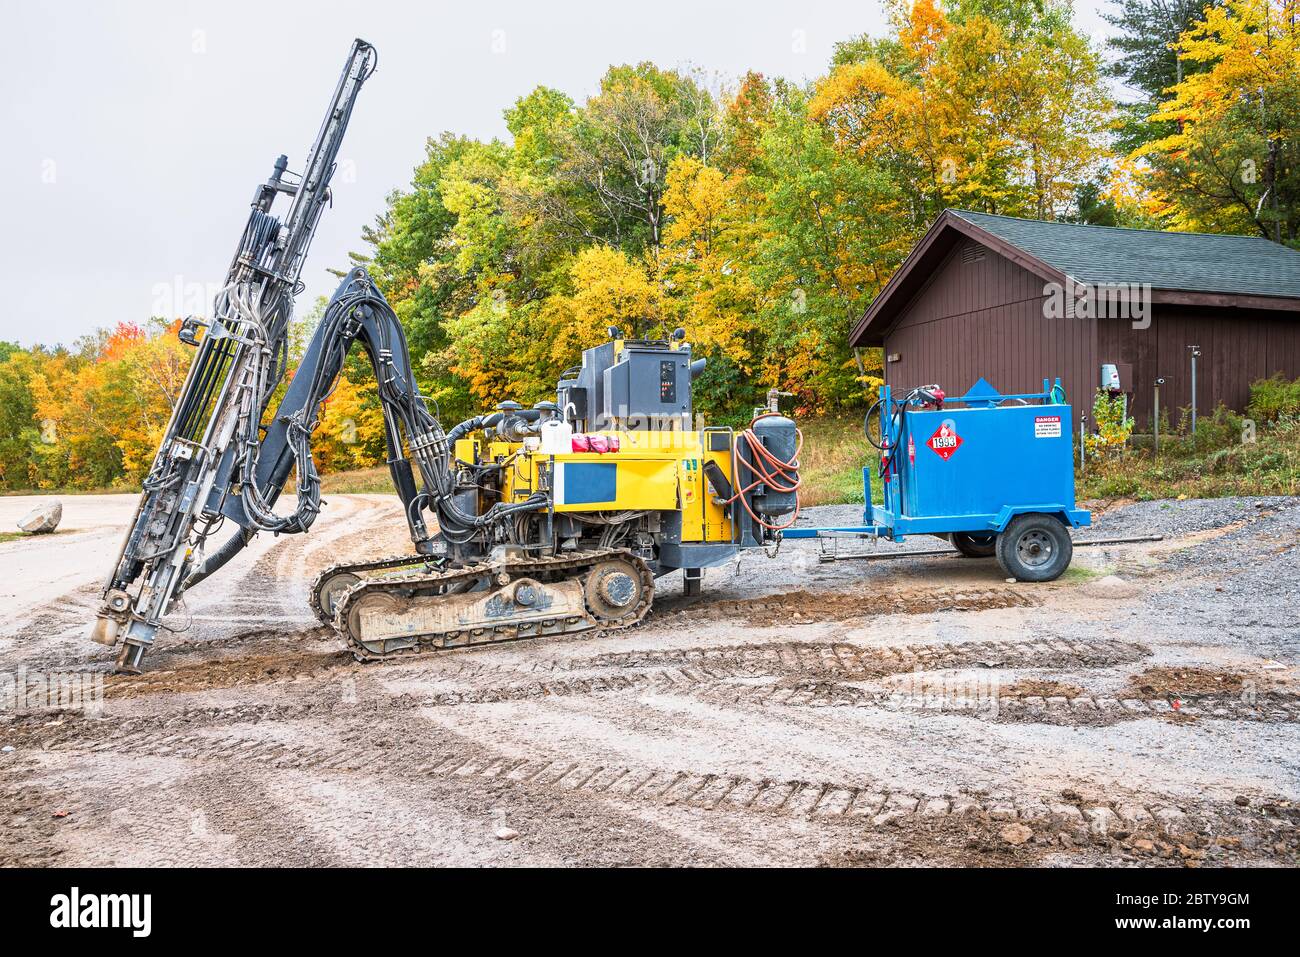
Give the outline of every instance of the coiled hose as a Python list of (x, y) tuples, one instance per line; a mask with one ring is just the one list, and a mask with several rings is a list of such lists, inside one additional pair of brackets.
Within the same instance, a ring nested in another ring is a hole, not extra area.
[[(736, 458), (756, 477), (748, 486), (737, 489), (728, 503), (739, 501), (751, 518), (762, 527), (772, 531), (781, 531), (793, 526), (798, 517), (801, 505), (798, 496), (801, 485), (799, 474), (799, 457), (803, 443), (803, 432), (796, 427), (797, 443), (795, 451), (790, 460), (782, 460), (765, 447), (753, 427), (759, 420), (780, 413), (766, 412), (754, 417), (749, 426), (741, 434), (746, 446), (753, 452), (753, 462), (741, 455), (739, 442), (736, 446)], [(788, 522), (779, 525), (766, 522), (751, 506), (745, 495), (760, 485), (764, 485), (777, 492), (795, 494), (795, 508)]]

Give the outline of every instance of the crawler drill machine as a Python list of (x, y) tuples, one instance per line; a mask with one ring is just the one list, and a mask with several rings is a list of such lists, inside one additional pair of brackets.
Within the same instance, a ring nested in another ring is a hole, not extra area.
[[(584, 351), (582, 364), (561, 376), (555, 399), (526, 408), (509, 400), (446, 431), (415, 383), (402, 326), (364, 268), (351, 269), (334, 294), (276, 410), (267, 416), (274, 391), (286, 373), (289, 320), (305, 256), (325, 204), (338, 150), (358, 92), (376, 68), (375, 48), (356, 40), (301, 176), (289, 175), (285, 156), (255, 193), (249, 219), (209, 321), (186, 319), (178, 335), (197, 350), (109, 579), (91, 638), (119, 650), (118, 669), (134, 672), (183, 595), (234, 558), (258, 532), (305, 533), (323, 506), (310, 440), (350, 347), (359, 342), (374, 367), (386, 429), (389, 470), (414, 543), (413, 554), (330, 568), (316, 580), (309, 599), (318, 617), (338, 630), (357, 659), (372, 660), (439, 649), (634, 625), (651, 609), (655, 576), (683, 568), (687, 592), (698, 592), (704, 568), (725, 564), (742, 549), (769, 545), (797, 515), (799, 432), (793, 421), (776, 413), (774, 395), (746, 429), (692, 427), (691, 381), (703, 368), (679, 329), (663, 340), (628, 339), (612, 328), (609, 341)], [(297, 500), (292, 512), (274, 508), (294, 472)], [(228, 521), (235, 531), (209, 554), (207, 541)], [(271, 213), (275, 199), (290, 200), (283, 220)]]

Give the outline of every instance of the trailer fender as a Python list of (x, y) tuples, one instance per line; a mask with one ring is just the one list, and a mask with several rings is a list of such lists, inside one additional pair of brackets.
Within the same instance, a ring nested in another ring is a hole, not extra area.
[(995, 532), (1001, 533), (1017, 515), (1036, 513), (1047, 515), (1057, 519), (1068, 527), (1076, 528), (1091, 525), (1091, 515), (1088, 510), (1069, 508), (1058, 503), (1041, 505), (1019, 506), (1004, 506), (990, 523)]

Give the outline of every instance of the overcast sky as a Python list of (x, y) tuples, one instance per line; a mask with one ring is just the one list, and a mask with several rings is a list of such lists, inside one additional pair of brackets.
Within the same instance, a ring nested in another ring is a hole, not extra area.
[[(379, 70), (362, 91), (340, 155), (348, 176), (336, 175), (334, 208), (326, 210), (303, 276), (308, 288), (296, 307), (300, 313), (336, 283), (325, 269), (347, 266), (346, 252), (363, 249), (359, 229), (381, 211), (386, 193), (407, 185), (427, 137), (448, 130), (483, 138), (507, 136), (501, 111), (538, 84), (559, 88), (579, 100), (593, 93), (608, 64), (650, 60), (664, 67), (693, 66), (731, 80), (749, 69), (802, 82), (824, 73), (835, 41), (886, 29), (881, 1), (624, 2), (316, 2), (50, 0), (6, 5), (7, 75), (0, 87), (0, 277), (8, 294), (0, 319), (0, 340), (67, 344), (99, 327), (146, 319), (152, 312), (207, 314), (211, 289), (223, 279), (253, 193), (281, 152), (296, 172), (319, 124), (353, 36), (367, 39), (380, 51)], [(1098, 37), (1105, 26), (1097, 11), (1103, 1), (1078, 0), (1078, 24)]]

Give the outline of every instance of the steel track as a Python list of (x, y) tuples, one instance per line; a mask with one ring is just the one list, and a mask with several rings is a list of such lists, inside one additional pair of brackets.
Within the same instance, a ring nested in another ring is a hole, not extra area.
[[(358, 661), (382, 661), (462, 647), (477, 646), (596, 630), (618, 630), (634, 626), (644, 619), (653, 601), (654, 577), (646, 563), (625, 549), (604, 549), (543, 558), (518, 557), (441, 571), (430, 570), (426, 558), (408, 555), (353, 565), (335, 566), (320, 574), (312, 586), (311, 604), (318, 617), (326, 617), (320, 590), (328, 579), (344, 571), (354, 574), (400, 568), (406, 565), (418, 565), (422, 571), (360, 580), (338, 599), (331, 625), (343, 637), (348, 649)], [(499, 575), (510, 579), (529, 578), (547, 581), (580, 580), (600, 563), (616, 559), (626, 561), (634, 567), (640, 579), (642, 597), (634, 609), (614, 620), (596, 615), (588, 599), (585, 615), (559, 617), (545, 621), (504, 619), (488, 627), (461, 630), (451, 629), (414, 635), (417, 646), (380, 652), (368, 646), (352, 631), (349, 612), (361, 598), (376, 594), (387, 594), (400, 601), (431, 592), (452, 593), (460, 586), (490, 590), (499, 587)]]

